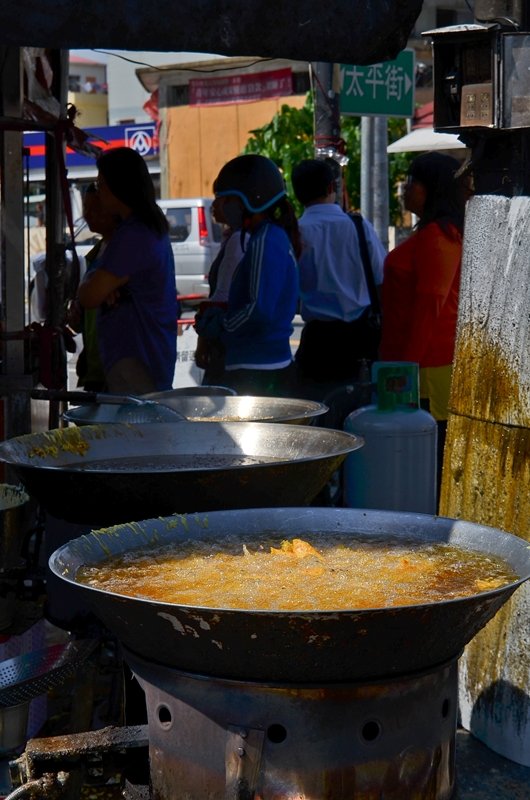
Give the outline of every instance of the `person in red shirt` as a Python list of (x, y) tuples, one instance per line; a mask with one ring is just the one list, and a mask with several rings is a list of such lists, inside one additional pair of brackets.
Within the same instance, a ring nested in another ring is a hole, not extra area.
[(411, 235), (388, 254), (385, 260), (382, 290), (382, 334), (379, 357), (385, 361), (410, 361), (418, 363), (420, 368), (420, 393), (426, 407), (438, 422), (438, 445), (440, 461), (443, 453), (457, 322), (465, 205), (467, 194), (464, 180), (455, 176), (461, 164), (451, 156), (436, 152), (419, 155), (411, 162), (404, 193), (404, 206), (419, 219)]

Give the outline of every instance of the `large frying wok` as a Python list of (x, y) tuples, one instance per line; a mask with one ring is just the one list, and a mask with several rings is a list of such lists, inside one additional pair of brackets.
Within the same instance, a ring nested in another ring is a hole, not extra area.
[[(279, 508), (225, 511), (189, 516), (148, 520), (103, 531), (95, 531), (67, 543), (53, 554), (49, 562), (52, 572), (74, 587), (93, 611), (130, 651), (158, 663), (197, 673), (248, 680), (300, 682), (348, 681), (404, 674), (434, 666), (458, 657), (466, 643), (487, 623), (519, 585), (530, 577), (530, 551), (525, 540), (493, 528), (464, 521), (402, 512), (328, 508)], [(422, 542), (439, 541), (448, 542), (504, 558), (520, 577), (517, 581), (505, 587), (466, 598), (421, 605), (372, 610), (287, 612), (210, 609), (183, 606), (121, 596), (79, 584), (74, 580), (80, 566), (97, 563), (114, 554), (191, 537), (216, 541), (229, 534), (242, 534), (249, 545), (257, 544), (264, 533), (281, 532), (281, 538), (303, 537), (310, 530), (344, 534), (378, 536), (382, 534), (411, 536)]]
[[(218, 422), (229, 421), (248, 422), (275, 422), (295, 424), (307, 424), (328, 411), (327, 406), (319, 402), (303, 399), (275, 397), (241, 396), (189, 396), (175, 395), (170, 397), (161, 392), (157, 397), (163, 404), (178, 412), (191, 421)], [(108, 423), (115, 423), (120, 406), (105, 404), (89, 404), (71, 408), (63, 414), (64, 419), (77, 425)]]
[(284, 505), (293, 506), (309, 504), (349, 453), (363, 445), (363, 439), (344, 432), (309, 426), (249, 422), (211, 423), (182, 421), (178, 423), (96, 425), (59, 429), (17, 437), (0, 443), (0, 459), (11, 466), (26, 489), (53, 516), (71, 522), (100, 526), (170, 514), (220, 509)]

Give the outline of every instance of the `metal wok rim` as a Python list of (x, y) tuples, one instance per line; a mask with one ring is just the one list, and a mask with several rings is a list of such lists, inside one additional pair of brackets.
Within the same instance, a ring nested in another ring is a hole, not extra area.
[[(169, 398), (173, 396), (196, 396), (200, 394), (199, 389), (204, 390), (204, 396), (237, 396), (237, 392), (233, 389), (219, 384), (208, 384), (203, 386), (199, 385), (192, 385), (181, 387), (175, 387), (171, 389), (151, 392), (139, 395), (143, 399), (163, 400), (164, 397)], [(186, 394), (187, 391), (191, 394)]]
[[(309, 609), (288, 610), (284, 609), (254, 609), (234, 607), (203, 606), (174, 603), (141, 596), (123, 594), (93, 587), (63, 573), (55, 567), (62, 553), (75, 543), (90, 539), (100, 534), (119, 535), (120, 529), (164, 521), (170, 522), (173, 518), (188, 519), (197, 519), (201, 513), (189, 513), (148, 519), (137, 522), (124, 523), (106, 528), (96, 529), (61, 546), (50, 556), (49, 563), (50, 568), (55, 575), (73, 585), (82, 589), (127, 601), (131, 601), (167, 609), (169, 613), (176, 608), (185, 612), (200, 612), (208, 614), (242, 614), (254, 617), (271, 616), (275, 617), (320, 619), (324, 617), (337, 617), (370, 614), (388, 614), (413, 609), (419, 610), (465, 603), (480, 598), (487, 598), (514, 591), (530, 578), (530, 574), (496, 588), (456, 598), (419, 603), (345, 609), (329, 609), (325, 610)], [(519, 539), (516, 535), (493, 527), (469, 521), (435, 515), (400, 512), (400, 520), (438, 520), (442, 523), (468, 523), (478, 529), (495, 532), (496, 537)], [(284, 511), (289, 512), (308, 511), (308, 507), (290, 509), (270, 508), (243, 509), (250, 514), (263, 513), (268, 515), (272, 511)], [(344, 509), (370, 515), (376, 514), (391, 519), (396, 512), (370, 509)], [(240, 514), (241, 510), (231, 509), (224, 511), (201, 512), (206, 516), (210, 514), (221, 515), (232, 515), (236, 512)], [(481, 553), (487, 555), (486, 551), (456, 543), (463, 549)], [(148, 545), (144, 544), (126, 552), (143, 551), (148, 550)], [(334, 516), (343, 509), (313, 509), (316, 511), (332, 512)], [(368, 532), (350, 532), (351, 537), (360, 536), (370, 537)], [(418, 534), (408, 533), (409, 538), (416, 538), (420, 541)], [(337, 534), (339, 531), (320, 531), (320, 533)], [(118, 557), (124, 553), (116, 553), (107, 558)], [(425, 543), (439, 541), (435, 539), (427, 539)], [(85, 564), (78, 567), (75, 574), (81, 567), (91, 565)], [(266, 535), (270, 531), (264, 530), (262, 535)], [(349, 532), (342, 531), (343, 536)], [(190, 541), (191, 537), (182, 541)]]
[[(225, 467), (213, 466), (204, 466), (169, 469), (152, 469), (144, 468), (130, 471), (106, 469), (102, 470), (86, 468), (80, 470), (78, 465), (83, 461), (84, 455), (80, 454), (75, 467), (68, 464), (56, 465), (39, 462), (30, 463), (30, 456), (24, 461), (6, 458), (2, 454), (2, 444), (9, 444), (10, 440), (5, 440), (0, 446), (0, 462), (8, 463), (15, 468), (43, 471), (102, 476), (120, 474), (139, 475), (171, 475), (178, 472), (217, 472), (224, 469), (233, 472), (254, 470), (269, 466), (271, 462), (237, 465)], [(284, 432), (287, 437), (298, 436), (317, 437), (321, 435), (332, 439), (343, 438), (345, 443), (349, 441), (350, 445), (339, 448), (335, 446), (329, 454), (323, 451), (317, 456), (309, 454), (302, 457), (274, 459), (274, 467), (295, 463), (299, 464), (312, 463), (323, 458), (347, 455), (363, 446), (365, 440), (358, 435), (343, 431), (315, 426), (297, 426), (284, 423), (274, 423), (275, 437)], [(91, 441), (97, 441), (101, 438), (107, 438), (109, 427), (117, 434), (109, 438), (119, 441), (118, 432), (130, 430), (140, 439), (144, 433), (149, 437), (153, 427), (158, 431), (164, 424), (176, 429), (176, 423), (158, 423), (154, 426), (150, 423), (120, 423), (91, 425), (69, 428), (53, 429), (42, 434), (27, 434), (16, 438), (18, 443), (49, 434), (54, 434)], [(198, 430), (203, 426), (206, 431), (213, 432), (217, 426), (228, 431), (241, 432), (245, 426), (257, 426), (270, 432), (271, 424), (266, 422), (194, 422), (183, 420), (177, 423), (182, 426), (192, 426)], [(250, 455), (243, 452), (235, 455)]]
[[(231, 406), (243, 405), (246, 398), (273, 405), (276, 401), (281, 400), (281, 404), (286, 407), (283, 413), (277, 412), (279, 416), (261, 416), (257, 413), (234, 420), (223, 420), (221, 408), (217, 413), (215, 409), (211, 416), (198, 413), (180, 411), (189, 422), (217, 422), (221, 423), (234, 422), (263, 422), (280, 424), (298, 420), (310, 420), (323, 415), (329, 411), (329, 407), (322, 402), (301, 398), (278, 398), (262, 396), (240, 395), (205, 395), (182, 395), (183, 400), (190, 400), (198, 405), (201, 401), (219, 402)], [(115, 419), (111, 418), (105, 421), (84, 422), (81, 410), (87, 408), (98, 408), (100, 404), (86, 404), (70, 408), (62, 414), (63, 419), (70, 423), (97, 424), (117, 424)], [(153, 399), (163, 404), (164, 400), (161, 393), (154, 393), (150, 395), (143, 395), (141, 399)], [(121, 406), (112, 406), (111, 417), (118, 412)], [(174, 398), (178, 401), (181, 397)], [(236, 408), (232, 413), (236, 413)]]
[[(83, 463), (84, 456), (80, 455), (74, 466), (67, 464), (45, 464), (37, 461), (31, 465), (29, 454), (26, 461), (18, 461), (2, 457), (2, 446), (0, 442), (0, 460), (10, 464), (15, 468), (32, 469), (82, 475), (114, 475), (118, 474), (141, 475), (171, 475), (175, 473), (203, 472), (248, 471), (270, 466), (271, 462), (207, 467), (203, 466), (167, 469), (135, 469), (130, 471), (106, 469), (79, 469), (79, 464)], [(279, 423), (274, 425), (274, 436), (279, 436), (281, 432), (285, 432), (286, 437), (301, 436), (317, 437), (323, 435), (331, 439), (343, 438), (345, 443), (349, 441), (351, 445), (333, 449), (332, 453), (323, 452), (315, 457), (314, 453), (294, 458), (274, 458), (274, 467), (295, 463), (299, 464), (312, 463), (321, 458), (347, 455), (363, 446), (364, 440), (356, 434), (314, 426), (299, 426)], [(95, 441), (108, 436), (109, 425), (103, 423), (99, 425), (85, 425), (73, 428), (56, 428), (42, 435), (66, 432), (63, 436), (73, 438), (80, 437), (84, 440)], [(200, 426), (205, 426), (204, 430), (211, 432), (217, 427), (240, 434), (245, 425), (255, 426), (261, 431), (264, 426), (261, 422), (189, 422), (184, 420), (178, 425), (185, 426), (192, 426), (198, 430)], [(119, 442), (118, 432), (130, 430), (139, 435), (144, 432), (148, 437), (153, 427), (159, 430), (163, 424), (176, 428), (176, 423), (158, 423), (155, 427), (150, 423), (127, 423), (117, 422), (110, 426), (116, 435), (109, 437)], [(17, 439), (33, 439), (41, 434), (28, 434)], [(253, 455), (244, 453), (233, 453), (234, 456)], [(114, 460), (119, 463), (120, 457)], [(12, 440), (6, 440), (6, 445)]]

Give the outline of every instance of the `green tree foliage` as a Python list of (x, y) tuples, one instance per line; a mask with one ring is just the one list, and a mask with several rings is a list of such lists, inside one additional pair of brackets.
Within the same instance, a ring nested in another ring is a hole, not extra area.
[[(288, 187), (291, 187), (291, 174), (293, 166), (301, 160), (314, 157), (314, 108), (312, 96), (309, 92), (304, 106), (300, 109), (285, 104), (269, 123), (258, 129), (251, 131), (251, 136), (244, 149), (243, 153), (259, 153), (272, 159), (282, 170)], [(344, 141), (344, 151), (349, 161), (343, 172), (343, 180), (350, 208), (359, 208), (360, 202), (361, 131), (360, 117), (341, 117), (341, 136)], [(391, 224), (401, 225), (401, 210), (396, 189), (398, 182), (404, 178), (412, 158), (411, 154), (389, 154), (389, 210)], [(388, 118), (389, 143), (394, 141), (406, 134), (406, 124), (404, 119)], [(302, 210), (290, 190), (290, 196), (299, 214)]]

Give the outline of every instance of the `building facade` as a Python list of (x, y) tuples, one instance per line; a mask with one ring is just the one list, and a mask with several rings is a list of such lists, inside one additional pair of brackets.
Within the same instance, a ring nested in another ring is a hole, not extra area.
[(310, 87), (309, 66), (306, 62), (296, 62), (280, 59), (225, 58), (227, 59), (168, 66), (162, 69), (138, 69), (138, 77), (152, 98), (158, 114), (161, 179), (161, 192), (163, 197), (211, 196), (213, 182), (223, 164), (240, 153), (254, 130), (268, 123), (285, 103), (298, 108), (303, 106)]

